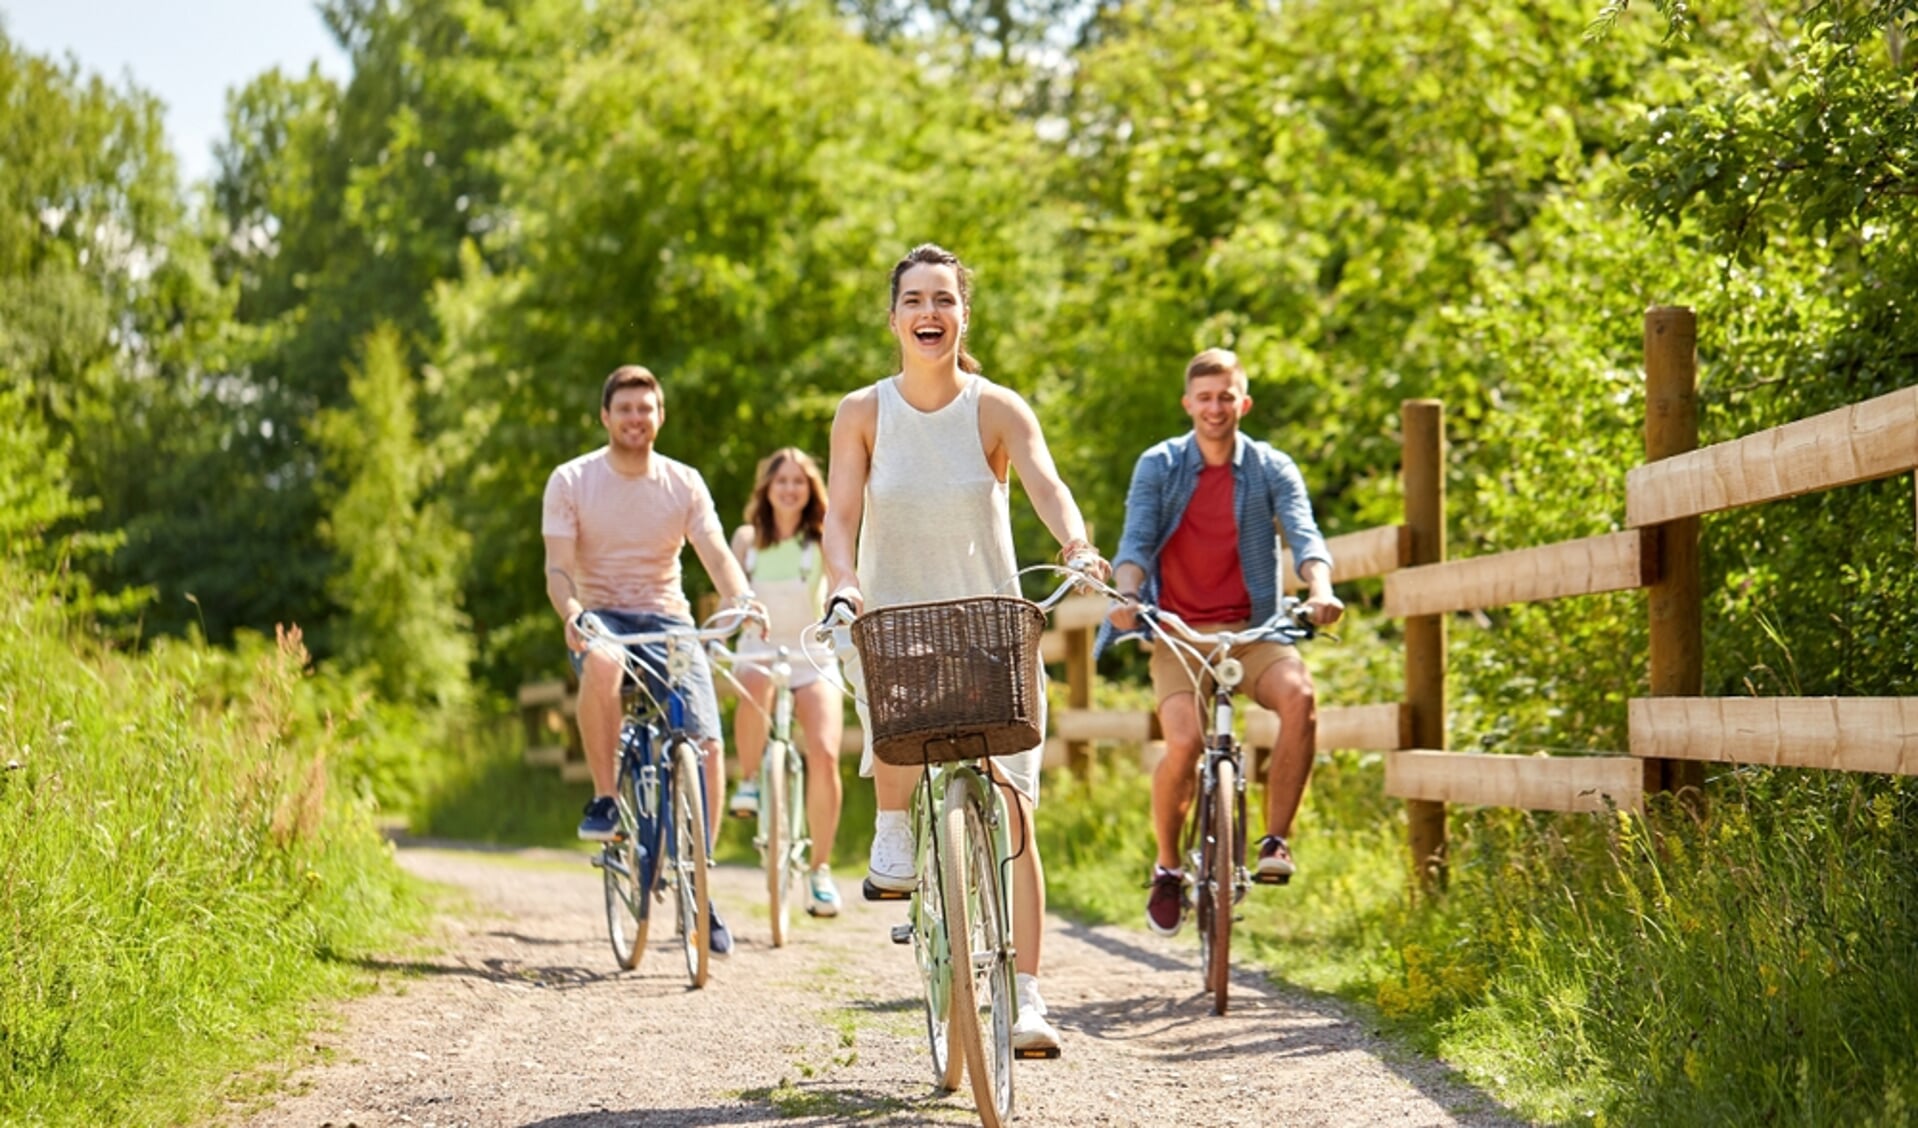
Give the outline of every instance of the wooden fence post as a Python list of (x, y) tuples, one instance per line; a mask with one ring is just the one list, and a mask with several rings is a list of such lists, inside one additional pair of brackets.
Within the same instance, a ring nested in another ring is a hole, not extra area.
[[(1698, 696), (1702, 690), (1703, 659), (1700, 518), (1693, 515), (1650, 527), (1650, 548), (1658, 557), (1658, 580), (1647, 589), (1650, 626), (1649, 649), (1649, 689), (1652, 696)], [(1647, 388), (1645, 438), (1647, 463), (1692, 451), (1698, 445), (1696, 328), (1695, 313), (1688, 307), (1654, 307), (1645, 312), (1643, 333)], [(1695, 802), (1702, 798), (1704, 764), (1685, 760), (1647, 760), (1645, 790), (1668, 790)]]
[[(1076, 627), (1064, 632), (1068, 689), (1068, 705), (1075, 710), (1090, 710), (1092, 703), (1092, 686), (1095, 669), (1093, 658), (1095, 630), (1089, 627)], [(1082, 782), (1090, 778), (1092, 759), (1092, 742), (1084, 740), (1067, 741), (1067, 757), (1070, 770)]]
[[(1410, 566), (1443, 562), (1446, 554), (1445, 489), (1445, 445), (1442, 401), (1408, 399), (1400, 407), (1403, 436), (1402, 465), (1406, 525), (1410, 536)], [(1409, 616), (1405, 621), (1405, 695), (1411, 710), (1412, 747), (1427, 750), (1446, 750), (1446, 622), (1442, 615)], [(1446, 808), (1442, 802), (1415, 800), (1406, 802), (1413, 867), (1421, 889), (1429, 893), (1443, 888), (1446, 876)]]

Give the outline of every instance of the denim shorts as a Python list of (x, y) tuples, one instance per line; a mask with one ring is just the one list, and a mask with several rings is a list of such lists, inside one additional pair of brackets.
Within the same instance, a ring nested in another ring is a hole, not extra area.
[[(722, 733), (718, 705), (708, 658), (703, 646), (694, 649), (694, 661), (678, 688), (685, 705), (684, 723), (687, 730), (700, 740), (720, 740)], [(595, 610), (596, 614), (614, 634), (650, 633), (674, 627), (692, 627), (690, 620), (659, 613)], [(660, 645), (628, 647), (628, 651), (635, 657), (645, 673), (647, 691), (659, 702), (666, 702), (668, 690), (665, 679), (665, 647)], [(577, 675), (583, 667), (583, 654), (569, 651), (569, 659)], [(631, 675), (623, 692), (632, 692)]]

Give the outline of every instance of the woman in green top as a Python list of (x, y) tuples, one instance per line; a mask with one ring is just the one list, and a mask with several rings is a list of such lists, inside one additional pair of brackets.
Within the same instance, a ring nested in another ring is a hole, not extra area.
[[(779, 448), (760, 462), (742, 524), (730, 544), (770, 617), (767, 639), (740, 637), (741, 656), (770, 655), (781, 645), (788, 649), (795, 716), (801, 729), (807, 781), (806, 814), (812, 837), (814, 868), (810, 877), (808, 913), (828, 918), (838, 914), (841, 904), (829, 867), (842, 799), (838, 762), (843, 723), (840, 693), (831, 680), (819, 677), (818, 668), (832, 668), (832, 653), (807, 639), (807, 630), (822, 618), (825, 574), (819, 544), (826, 508), (826, 487), (815, 459), (795, 447)], [(759, 707), (742, 702), (735, 712), (734, 735), (742, 779), (729, 804), (734, 815), (751, 818), (758, 810), (757, 776), (766, 738), (774, 688), (766, 668), (743, 661), (735, 674), (742, 689)]]

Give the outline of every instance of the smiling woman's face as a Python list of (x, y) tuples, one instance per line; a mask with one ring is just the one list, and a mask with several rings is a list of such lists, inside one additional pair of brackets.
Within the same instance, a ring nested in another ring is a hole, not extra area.
[(903, 357), (931, 363), (949, 359), (957, 355), (965, 325), (965, 313), (956, 269), (950, 265), (921, 263), (913, 266), (900, 276), (897, 299), (890, 314), (890, 326), (900, 345)]

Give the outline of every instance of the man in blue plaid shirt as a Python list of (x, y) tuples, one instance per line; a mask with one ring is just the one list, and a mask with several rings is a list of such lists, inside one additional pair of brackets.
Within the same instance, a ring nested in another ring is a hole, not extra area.
[[(1235, 353), (1217, 348), (1202, 351), (1187, 365), (1182, 405), (1193, 421), (1193, 431), (1151, 447), (1137, 460), (1130, 486), (1113, 582), (1122, 593), (1153, 603), (1201, 631), (1238, 630), (1272, 617), (1278, 604), (1280, 558), (1274, 528), (1281, 529), (1307, 587), (1306, 607), (1315, 624), (1335, 623), (1344, 609), (1332, 590), (1332, 563), (1297, 466), (1288, 455), (1240, 433), (1239, 422), (1251, 407), (1246, 374)], [(1235, 649), (1255, 701), (1278, 714), (1282, 727), (1266, 777), (1266, 836), (1261, 840), (1256, 874), (1261, 881), (1283, 882), (1296, 872), (1287, 839), (1313, 763), (1316, 717), (1315, 689), (1295, 647), (1267, 641)], [(1152, 803), (1157, 856), (1147, 908), (1148, 925), (1157, 933), (1172, 936), (1182, 924), (1183, 902), (1178, 839), (1194, 794), (1197, 759), (1202, 751), (1201, 707), (1192, 682), (1168, 647), (1159, 646), (1152, 657), (1151, 676), (1167, 753), (1154, 772)], [(1114, 608), (1108, 626), (1122, 633), (1138, 629), (1136, 609), (1128, 605)], [(1102, 630), (1101, 647), (1112, 636)]]

